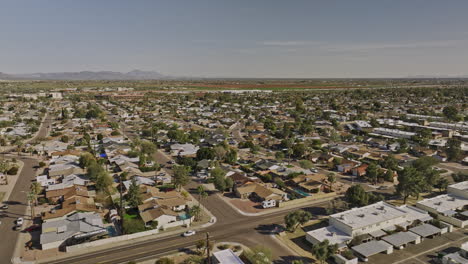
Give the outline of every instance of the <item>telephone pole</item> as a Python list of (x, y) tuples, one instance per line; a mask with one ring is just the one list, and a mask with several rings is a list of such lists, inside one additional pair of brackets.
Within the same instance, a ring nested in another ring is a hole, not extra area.
[(120, 184), (119, 185), (120, 199), (120, 208), (121, 226), (121, 230), (122, 234), (125, 234), (124, 225), (124, 215), (123, 202), (122, 185), (123, 185), (121, 173), (119, 176)]
[(207, 264), (211, 264), (210, 249), (209, 233), (207, 231), (206, 235), (206, 239), (207, 255)]

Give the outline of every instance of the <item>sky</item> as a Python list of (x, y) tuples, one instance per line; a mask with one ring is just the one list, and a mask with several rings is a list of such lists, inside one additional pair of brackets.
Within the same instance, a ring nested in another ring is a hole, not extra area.
[(93, 71), (106, 70), (127, 72), (135, 69), (156, 71), (173, 76), (220, 77), (327, 78), (374, 77), (403, 77), (419, 75), (434, 76), (468, 76), (468, 1), (462, 0), (441, 1), (437, 0), (344, 0), (340, 1), (328, 0), (159, 0), (50, 0), (46, 1), (28, 0), (0, 0), (0, 72), (11, 73), (56, 72), (89, 70)]

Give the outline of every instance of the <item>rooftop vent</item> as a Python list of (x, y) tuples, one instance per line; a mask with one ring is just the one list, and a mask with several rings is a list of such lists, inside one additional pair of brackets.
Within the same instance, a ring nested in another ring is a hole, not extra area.
[(376, 209), (380, 210), (384, 210), (384, 206), (380, 206)]
[(366, 214), (360, 214), (357, 216), (363, 218), (365, 215)]

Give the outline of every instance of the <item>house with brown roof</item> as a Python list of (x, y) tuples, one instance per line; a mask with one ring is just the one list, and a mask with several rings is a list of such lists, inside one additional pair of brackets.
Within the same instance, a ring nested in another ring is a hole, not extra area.
[[(42, 220), (45, 221), (52, 219), (66, 217), (78, 211), (91, 212), (99, 212), (100, 210), (96, 205), (94, 198), (90, 197), (85, 187), (79, 186), (76, 186), (60, 190), (49, 191), (45, 193), (47, 198), (47, 193), (51, 192), (49, 195), (50, 199), (55, 198), (57, 202), (62, 201), (60, 209), (52, 209), (51, 211), (43, 213)], [(61, 190), (62, 192), (56, 192)], [(63, 193), (64, 190), (67, 192)]]
[(283, 201), (287, 199), (287, 194), (278, 189), (266, 187), (258, 183), (254, 182), (248, 182), (240, 186), (235, 186), (234, 190), (237, 197), (242, 199), (257, 198), (262, 201), (273, 200), (279, 201)]
[(182, 201), (178, 201), (173, 199), (161, 200), (152, 200), (142, 204), (138, 206), (139, 213), (141, 218), (146, 225), (151, 225), (157, 221), (157, 229), (164, 229), (170, 227), (178, 226), (186, 224), (189, 225), (193, 217), (186, 217), (186, 215), (175, 211), (171, 209), (180, 205)]
[(354, 176), (361, 177), (365, 175), (366, 174), (366, 170), (368, 166), (369, 165), (364, 163), (359, 166), (352, 169), (352, 175)]
[(338, 171), (343, 173), (347, 173), (351, 172), (351, 170), (359, 163), (349, 160), (343, 160), (341, 163), (336, 166)]

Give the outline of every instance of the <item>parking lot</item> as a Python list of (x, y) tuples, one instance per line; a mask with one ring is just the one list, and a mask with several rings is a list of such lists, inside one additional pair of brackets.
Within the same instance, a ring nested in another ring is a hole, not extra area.
[(436, 263), (434, 260), (438, 252), (442, 251), (448, 253), (456, 251), (462, 243), (468, 241), (468, 231), (466, 228), (462, 228), (450, 233), (447, 233), (432, 239), (424, 239), (421, 243), (416, 245), (412, 244), (408, 245), (405, 249), (399, 250), (395, 249), (392, 254), (387, 255), (383, 253), (370, 257), (368, 263), (379, 264), (383, 263), (406, 264)]

